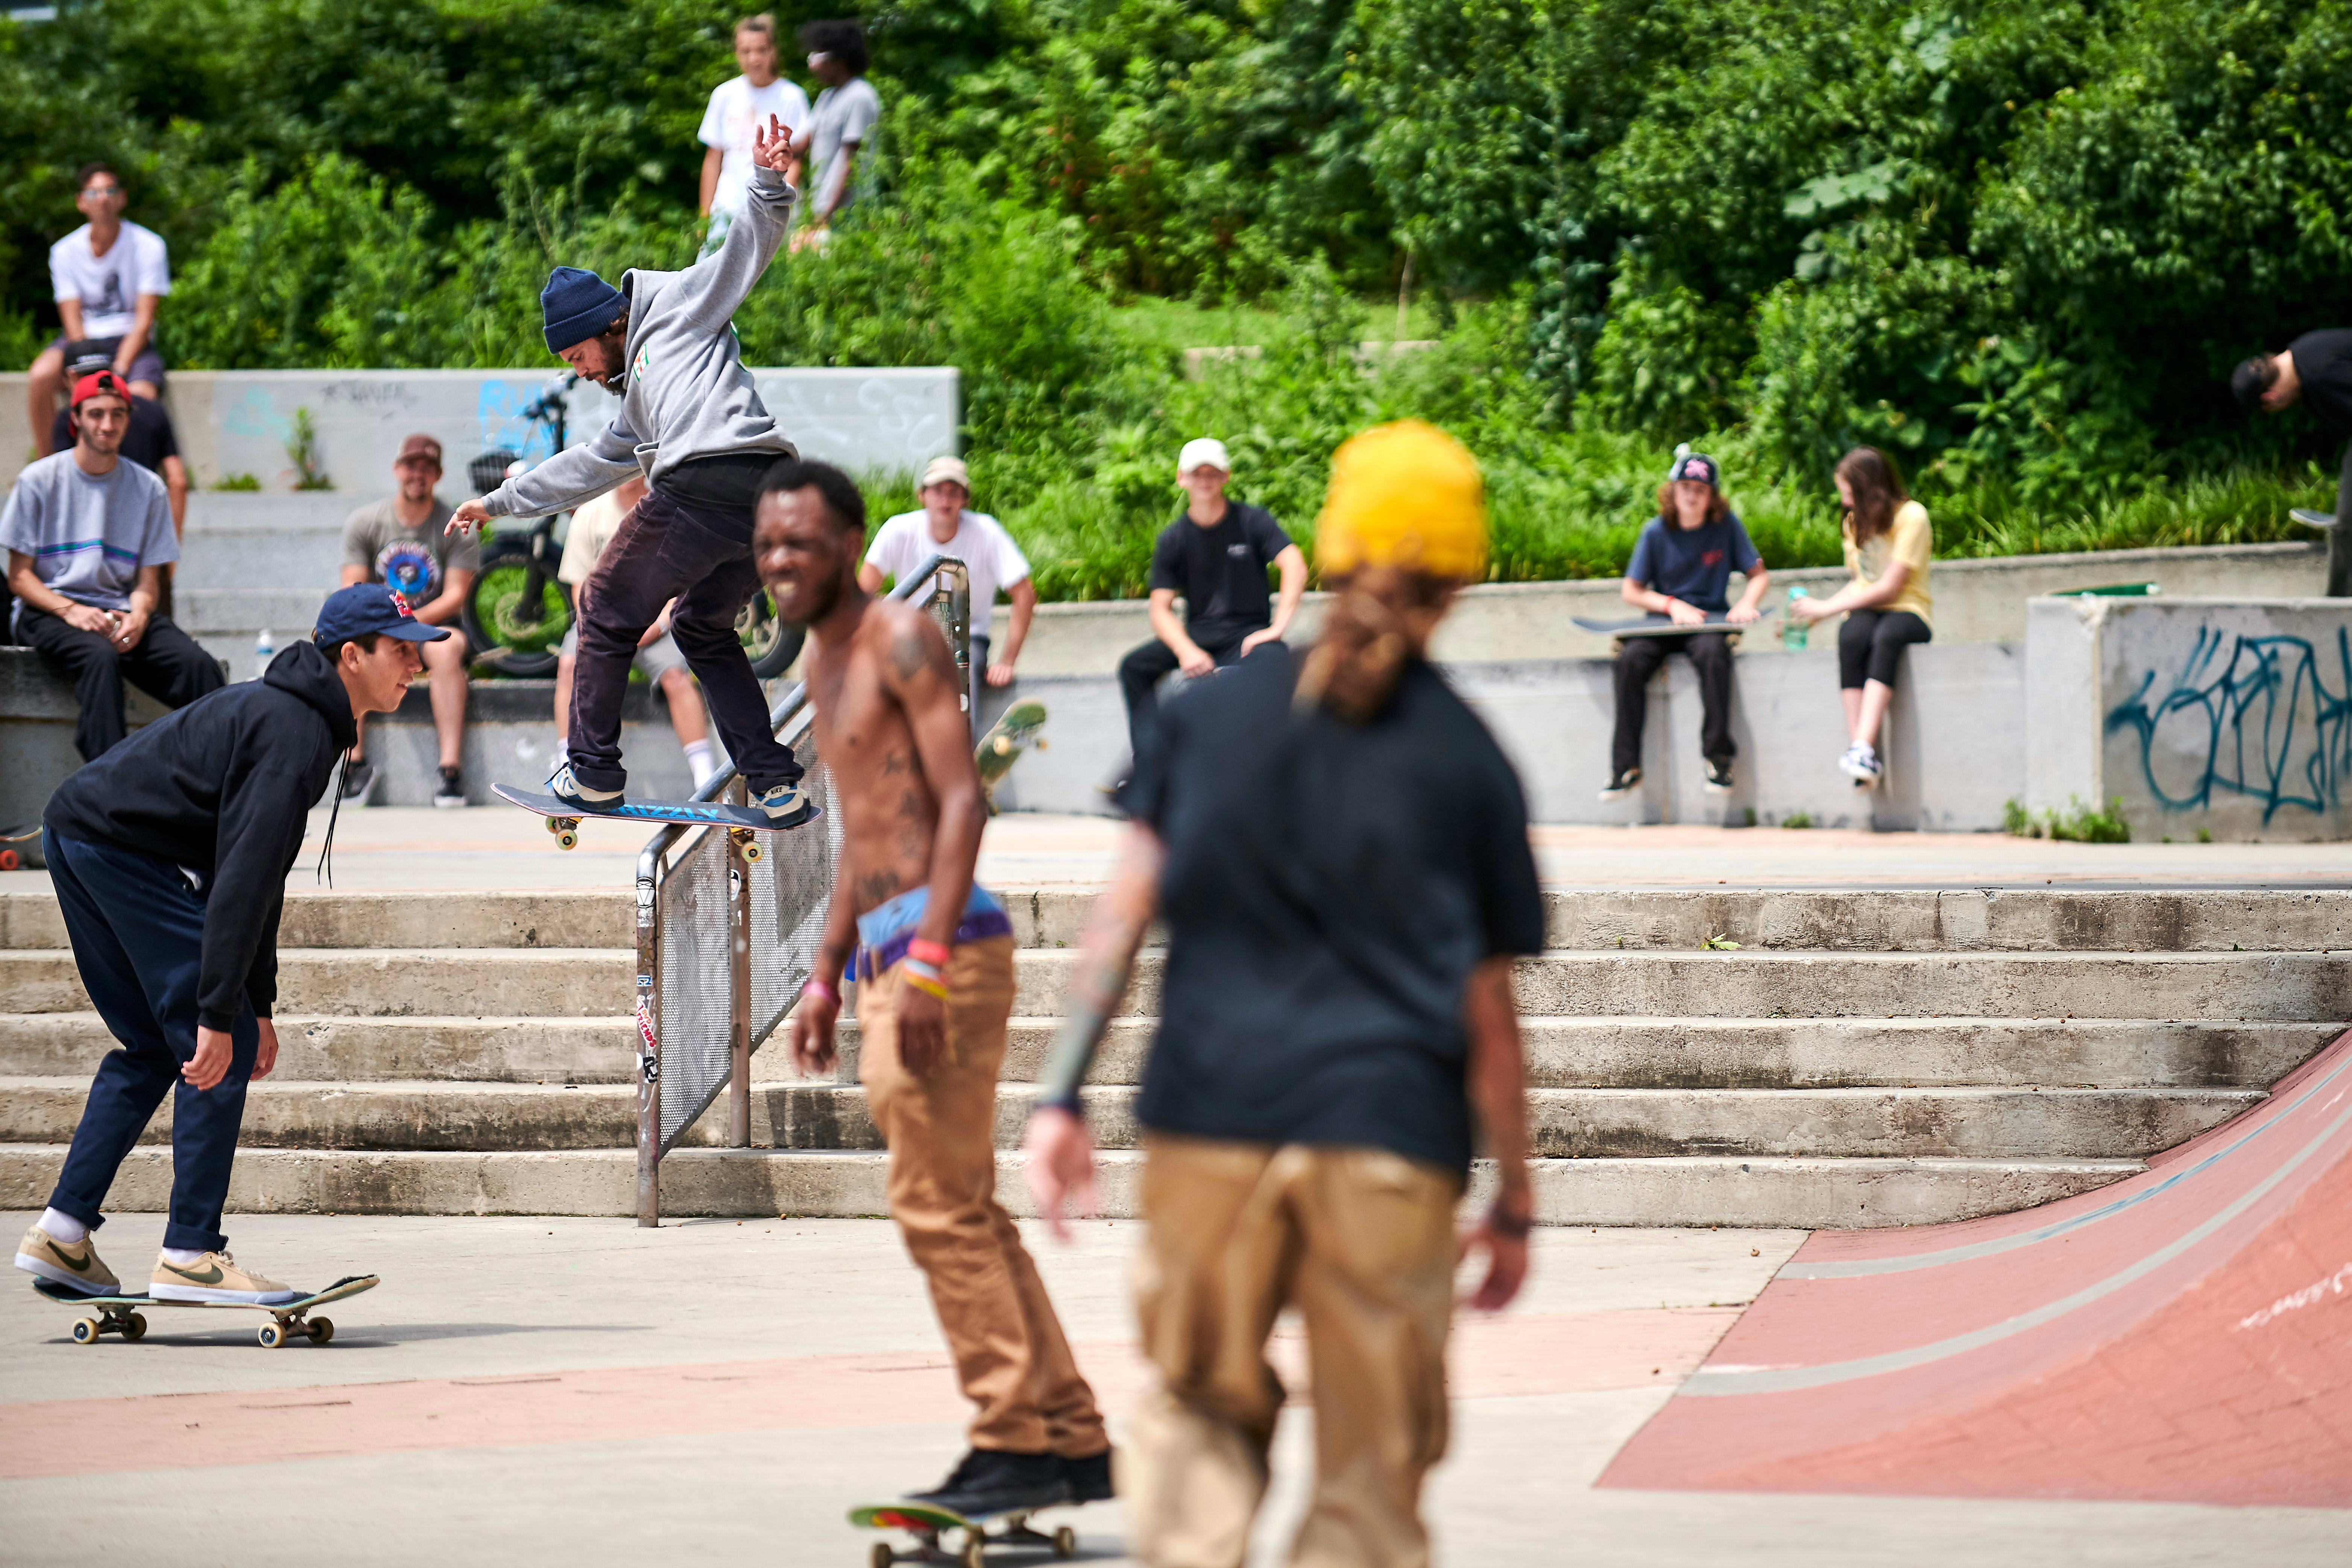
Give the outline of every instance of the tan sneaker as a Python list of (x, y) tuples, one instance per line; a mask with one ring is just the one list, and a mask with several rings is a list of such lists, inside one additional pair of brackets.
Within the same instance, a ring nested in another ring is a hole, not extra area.
[(121, 1284), (115, 1274), (96, 1257), (93, 1240), (87, 1236), (80, 1243), (68, 1244), (53, 1237), (37, 1225), (27, 1232), (16, 1255), (16, 1267), (58, 1285), (90, 1295), (110, 1295), (120, 1293)]
[(176, 1265), (159, 1256), (148, 1290), (157, 1300), (268, 1304), (295, 1300), (296, 1290), (236, 1266), (226, 1250), (205, 1253), (196, 1262), (186, 1266)]

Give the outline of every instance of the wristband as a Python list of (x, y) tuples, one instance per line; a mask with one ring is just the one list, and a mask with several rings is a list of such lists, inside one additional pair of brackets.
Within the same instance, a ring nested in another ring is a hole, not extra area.
[(901, 961), (900, 966), (905, 984), (936, 996), (943, 1001), (948, 997), (948, 987), (943, 977), (934, 965), (910, 956)]
[(804, 996), (813, 994), (821, 997), (837, 1007), (840, 1004), (840, 997), (834, 985), (823, 980), (813, 977), (804, 983), (803, 993)]
[(921, 962), (938, 970), (943, 970), (951, 961), (952, 953), (949, 944), (917, 938), (909, 941), (906, 951), (908, 957)]
[(1077, 1093), (1073, 1090), (1066, 1093), (1046, 1097), (1036, 1101), (1036, 1108), (1060, 1110), (1083, 1121), (1085, 1118), (1084, 1106)]

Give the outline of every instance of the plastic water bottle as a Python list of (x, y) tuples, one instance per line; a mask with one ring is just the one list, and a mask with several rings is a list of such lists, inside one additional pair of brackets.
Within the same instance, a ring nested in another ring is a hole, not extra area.
[(259, 679), (272, 662), (276, 651), (273, 632), (265, 627), (258, 634), (255, 647), (256, 672), (255, 679)]
[(1793, 613), (1797, 602), (1810, 596), (1801, 585), (1790, 587), (1788, 597), (1788, 605), (1784, 608), (1781, 638), (1784, 649), (1798, 651), (1806, 649), (1810, 626)]

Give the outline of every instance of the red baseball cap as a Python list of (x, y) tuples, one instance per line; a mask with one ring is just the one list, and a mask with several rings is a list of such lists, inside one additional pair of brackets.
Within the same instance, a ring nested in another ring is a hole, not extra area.
[(127, 385), (117, 373), (110, 369), (104, 369), (84, 376), (74, 384), (70, 401), (73, 408), (78, 409), (86, 401), (93, 396), (107, 395), (121, 397), (128, 403), (131, 395)]

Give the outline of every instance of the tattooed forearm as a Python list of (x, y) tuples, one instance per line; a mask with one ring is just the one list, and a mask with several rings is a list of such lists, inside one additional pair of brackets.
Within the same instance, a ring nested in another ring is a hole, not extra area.
[(1150, 829), (1135, 825), (1129, 831), (1114, 879), (1097, 900), (1084, 938), (1077, 969), (1043, 1084), (1043, 1103), (1076, 1106), (1079, 1086), (1127, 989), (1134, 960), (1155, 910), (1161, 848)]

